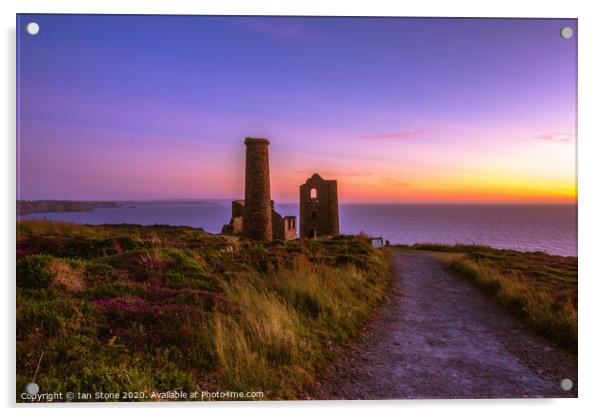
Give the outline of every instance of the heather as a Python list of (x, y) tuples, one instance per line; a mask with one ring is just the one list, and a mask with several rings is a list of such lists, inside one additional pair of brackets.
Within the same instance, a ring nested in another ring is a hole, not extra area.
[(117, 225), (82, 225), (44, 221), (19, 221), (17, 225), (17, 392), (35, 377), (42, 391), (108, 392), (114, 391), (164, 392), (177, 390), (240, 391), (263, 391), (266, 399), (299, 398), (314, 380), (316, 373), (332, 357), (334, 346), (349, 342), (355, 336), (374, 308), (383, 302), (391, 278), (385, 252), (373, 248), (364, 237), (341, 237), (329, 239), (259, 242), (207, 233), (190, 227)]

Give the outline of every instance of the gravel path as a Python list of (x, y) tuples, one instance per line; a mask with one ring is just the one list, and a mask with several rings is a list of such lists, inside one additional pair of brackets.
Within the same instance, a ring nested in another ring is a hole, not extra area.
[[(392, 399), (415, 398), (500, 398), (523, 397), (577, 397), (577, 356), (559, 348), (532, 333), (489, 298), (445, 268), (441, 260), (427, 253), (393, 249), (391, 254), (395, 273), (394, 294), (365, 330), (359, 342), (343, 353), (341, 358), (327, 369), (314, 397), (320, 399)], [(571, 378), (576, 384), (570, 392), (560, 389), (560, 381), (565, 378)]]

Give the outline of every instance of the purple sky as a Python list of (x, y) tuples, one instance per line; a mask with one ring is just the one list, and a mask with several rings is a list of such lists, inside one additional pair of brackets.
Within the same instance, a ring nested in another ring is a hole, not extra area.
[[(18, 20), (18, 198), (27, 199), (238, 198), (244, 194), (244, 136), (269, 137), (273, 198), (283, 201), (296, 201), (299, 184), (316, 171), (326, 178), (338, 179), (342, 201), (429, 202), (567, 202), (575, 199), (576, 39), (561, 39), (560, 28), (567, 25), (578, 31), (575, 19), (468, 19), (237, 17), (50, 15), (19, 15)], [(35, 37), (23, 31), (29, 21), (39, 22), (41, 30)]]

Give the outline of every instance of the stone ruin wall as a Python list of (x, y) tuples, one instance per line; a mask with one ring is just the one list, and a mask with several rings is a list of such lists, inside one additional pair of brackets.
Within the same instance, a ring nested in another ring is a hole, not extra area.
[[(300, 237), (305, 238), (309, 238), (329, 235), (334, 236), (339, 234), (338, 193), (336, 180), (325, 180), (317, 174), (313, 174), (304, 184), (300, 186)], [(312, 189), (316, 189), (316, 197), (312, 199), (311, 194)]]
[(274, 210), (274, 201), (270, 199), (269, 160), (268, 150), (269, 140), (261, 138), (245, 138), (246, 152), (245, 185), (245, 200), (238, 200), (232, 201), (232, 216), (230, 222), (222, 227), (222, 233), (229, 234), (242, 234), (252, 239), (269, 241), (273, 239), (288, 240), (297, 239), (296, 217), (292, 216), (283, 217)]
[(269, 140), (261, 138), (248, 138), (245, 140), (246, 150), (245, 189), (245, 197), (243, 221), (243, 234), (250, 239), (271, 241), (273, 237), (272, 222), (272, 207), (270, 193), (269, 160), (269, 154), (268, 152)]

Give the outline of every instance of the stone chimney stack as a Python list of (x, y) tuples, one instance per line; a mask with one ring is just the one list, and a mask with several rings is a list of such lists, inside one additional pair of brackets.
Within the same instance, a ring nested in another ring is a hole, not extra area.
[(268, 149), (269, 141), (263, 138), (249, 138), (245, 138), (246, 152), (245, 187), (245, 208), (243, 216), (243, 234), (251, 239), (271, 241), (273, 237), (272, 222), (272, 208), (270, 190), (269, 159)]

